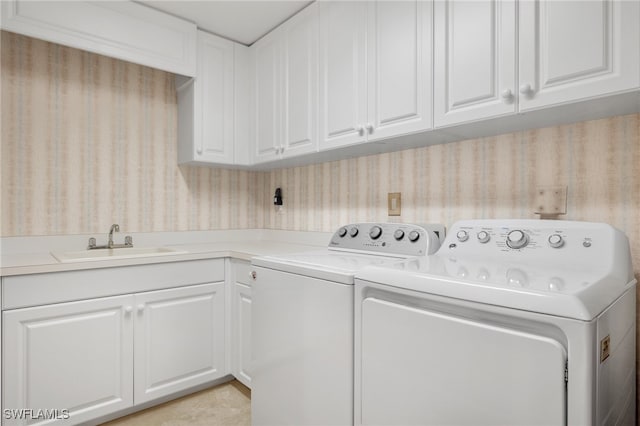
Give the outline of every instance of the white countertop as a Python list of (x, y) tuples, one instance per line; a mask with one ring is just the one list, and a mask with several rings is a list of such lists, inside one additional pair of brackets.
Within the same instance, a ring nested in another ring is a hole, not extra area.
[[(0, 256), (0, 276), (9, 276), (136, 265), (229, 257), (244, 260), (250, 260), (255, 256), (300, 252), (326, 247), (332, 233), (267, 230), (232, 230), (228, 231), (179, 232), (132, 234), (135, 247), (166, 247), (181, 250), (180, 254), (119, 259), (110, 259), (74, 262), (59, 262), (50, 252), (78, 251), (85, 248), (89, 236), (47, 237), (17, 237), (1, 239), (2, 249)], [(123, 237), (118, 235), (117, 242)], [(104, 243), (99, 240), (98, 244)]]

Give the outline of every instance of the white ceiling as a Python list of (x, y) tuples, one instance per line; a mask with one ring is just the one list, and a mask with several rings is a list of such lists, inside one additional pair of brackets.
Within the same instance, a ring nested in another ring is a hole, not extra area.
[(313, 1), (305, 0), (157, 0), (139, 0), (139, 2), (160, 10), (196, 23), (199, 28), (246, 45), (250, 45)]

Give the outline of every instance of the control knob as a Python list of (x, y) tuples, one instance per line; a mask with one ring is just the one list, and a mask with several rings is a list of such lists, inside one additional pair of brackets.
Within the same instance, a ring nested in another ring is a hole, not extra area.
[(352, 238), (357, 236), (359, 231), (357, 227), (353, 227), (349, 230), (349, 234)]
[(394, 233), (394, 238), (399, 241), (403, 239), (405, 234), (403, 230), (399, 229), (397, 229)]
[(490, 235), (488, 232), (484, 231), (481, 231), (477, 233), (477, 238), (480, 243), (484, 244), (490, 241)]
[(339, 237), (341, 237), (341, 238), (346, 236), (348, 231), (347, 230), (345, 227), (341, 227), (338, 232)]
[(463, 242), (467, 241), (469, 237), (468, 232), (464, 230), (461, 230), (457, 232), (456, 236), (458, 240), (458, 241)]
[(528, 244), (529, 240), (528, 235), (524, 232), (520, 230), (514, 230), (509, 232), (507, 236), (506, 243), (509, 247), (515, 249), (519, 249), (524, 247)]
[(379, 238), (382, 234), (382, 230), (381, 227), (376, 225), (371, 228), (369, 234), (370, 238), (374, 240)]
[(420, 235), (418, 231), (414, 230), (408, 234), (408, 239), (412, 242), (417, 242), (420, 237)]
[(553, 234), (549, 236), (548, 241), (549, 245), (553, 248), (559, 248), (563, 246), (564, 244), (564, 240), (562, 236), (558, 234)]

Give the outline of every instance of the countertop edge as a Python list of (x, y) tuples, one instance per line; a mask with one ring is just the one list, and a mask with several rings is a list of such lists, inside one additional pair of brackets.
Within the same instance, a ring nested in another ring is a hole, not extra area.
[(202, 245), (166, 245), (187, 252), (187, 253), (119, 259), (111, 259), (73, 262), (59, 262), (51, 255), (41, 253), (32, 255), (36, 260), (29, 262), (29, 255), (25, 255), (19, 265), (0, 267), (0, 277), (5, 277), (51, 273), (59, 272), (88, 270), (152, 264), (179, 262), (210, 259), (227, 258), (249, 261), (256, 256), (306, 251), (317, 249), (321, 246), (310, 244), (301, 244), (297, 242), (269, 241), (264, 240), (257, 242), (237, 241), (219, 242)]

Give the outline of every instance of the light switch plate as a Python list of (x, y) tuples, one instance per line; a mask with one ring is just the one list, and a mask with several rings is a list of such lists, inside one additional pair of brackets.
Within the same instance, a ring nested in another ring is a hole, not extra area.
[(400, 191), (395, 193), (388, 193), (388, 216), (401, 216), (401, 195)]
[(550, 216), (563, 215), (567, 213), (567, 186), (542, 186), (537, 188), (535, 200), (534, 212), (542, 216)]

